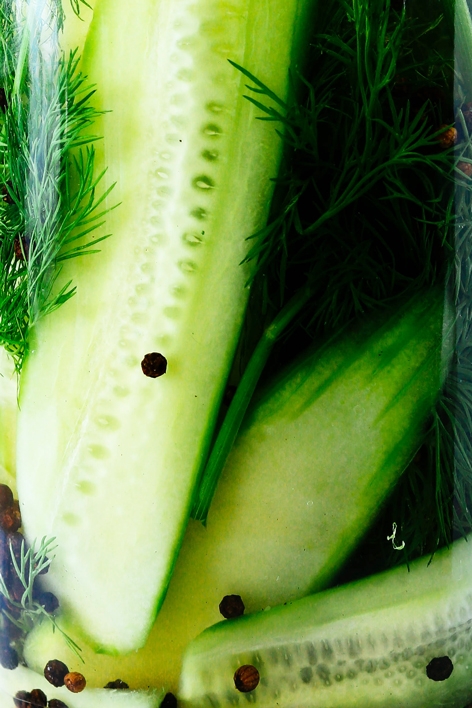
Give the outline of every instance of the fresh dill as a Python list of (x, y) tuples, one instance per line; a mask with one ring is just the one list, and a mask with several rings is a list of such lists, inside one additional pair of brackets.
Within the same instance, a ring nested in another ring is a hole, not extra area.
[[(65, 57), (59, 49), (58, 36), (61, 23), (60, 13), (54, 3), (37, 0), (16, 7), (8, 0), (0, 0), (0, 264), (0, 342), (12, 356), (19, 372), (28, 347), (28, 332), (38, 320), (66, 302), (75, 293), (72, 282), (56, 287), (61, 262), (69, 258), (96, 252), (98, 242), (106, 237), (93, 239), (92, 232), (102, 224), (106, 211), (103, 204), (110, 190), (97, 194), (104, 173), (96, 175), (94, 142), (99, 138), (92, 129), (99, 112), (93, 108), (94, 89), (79, 69), (79, 56), (75, 50)], [(18, 7), (24, 10), (18, 18)]]
[(444, 19), (436, 16), (421, 23), (407, 13), (404, 4), (383, 0), (367, 3), (355, 0), (328, 4), (324, 28), (312, 39), (310, 56), (300, 80), (305, 91), (286, 104), (244, 67), (233, 65), (249, 79), (247, 97), (260, 111), (259, 120), (273, 121), (286, 145), (285, 166), (276, 181), (272, 212), (267, 226), (253, 236), (248, 259), (256, 264), (252, 287), (257, 294), (264, 327), (258, 343), (242, 364), (242, 379), (214, 444), (194, 504), (193, 517), (204, 520), (224, 461), (262, 371), (266, 377), (287, 361), (287, 351), (292, 352), (376, 308), (386, 307), (396, 300), (444, 279), (454, 250), (454, 150), (443, 146), (444, 126), (453, 123), (452, 103), (453, 59), (435, 52), (433, 39), (443, 31)]
[(10, 557), (4, 565), (9, 569), (9, 574), (0, 573), (0, 593), (3, 598), (1, 613), (7, 621), (18, 629), (23, 637), (31, 631), (38, 622), (45, 618), (52, 623), (53, 630), (61, 633), (68, 645), (81, 660), (80, 646), (60, 628), (54, 615), (48, 612), (37, 596), (37, 581), (40, 576), (47, 572), (54, 557), (53, 552), (56, 547), (54, 538), (42, 538), (37, 551), (34, 542), (28, 549), (23, 538), (19, 547), (9, 542)]

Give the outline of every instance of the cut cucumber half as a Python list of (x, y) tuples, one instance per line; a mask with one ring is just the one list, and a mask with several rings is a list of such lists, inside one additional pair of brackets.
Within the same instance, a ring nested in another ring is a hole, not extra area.
[(11, 483), (16, 467), (16, 436), (17, 414), (18, 407), (17, 402), (17, 378), (14, 367), (13, 361), (2, 347), (0, 347), (0, 471), (0, 482), (7, 483), (7, 477)]
[[(442, 296), (439, 290), (419, 295), (392, 313), (382, 313), (382, 324), (377, 316), (300, 359), (268, 388), (250, 412), (220, 480), (205, 528), (195, 521), (190, 523), (165, 601), (145, 647), (136, 654), (116, 659), (95, 654), (84, 642), (76, 626), (63, 616), (58, 620), (62, 629), (84, 649), (83, 657), (92, 680), (101, 686), (105, 672), (114, 670), (125, 678), (136, 673), (142, 686), (151, 681), (175, 691), (186, 645), (207, 627), (221, 619), (218, 607), (224, 595), (240, 594), (249, 613), (304, 596), (315, 589), (324, 588), (365, 531), (380, 504), (416, 450), (425, 419), (436, 398), (441, 382), (440, 361), (442, 319)], [(28, 636), (24, 655), (30, 666), (38, 671), (50, 655), (58, 655), (67, 663), (74, 658), (61, 635), (53, 632), (49, 623), (43, 623)]]
[(15, 670), (8, 670), (0, 667), (0, 706), (7, 708), (13, 708), (13, 698), (19, 690), (29, 692), (35, 689), (41, 689), (46, 695), (48, 700), (57, 699), (61, 701), (69, 708), (159, 708), (164, 694), (163, 690), (143, 691), (107, 689), (91, 689), (86, 687), (83, 692), (75, 694), (68, 691), (65, 687), (59, 688), (53, 687), (42, 675), (22, 666), (18, 666)]
[[(408, 570), (405, 566), (259, 614), (219, 624), (207, 630), (190, 645), (184, 659), (179, 696), (182, 705), (215, 708), (252, 704), (262, 707), (297, 708), (463, 708), (472, 699), (472, 542), (456, 541), (452, 548), (436, 554), (431, 563), (429, 557), (418, 560)], [(241, 666), (253, 666), (258, 670), (260, 679), (256, 689), (242, 694), (235, 686), (234, 675)]]
[[(165, 592), (186, 525), (195, 483), (208, 447), (246, 306), (248, 269), (240, 265), (248, 249), (247, 238), (265, 223), (282, 144), (271, 123), (255, 120), (257, 109), (243, 97), (245, 79), (226, 59), (234, 59), (267, 83), (283, 98), (287, 93), (288, 73), (299, 18), (312, 3), (293, 0), (261, 3), (256, 0), (144, 0), (131, 8), (127, 0), (97, 0), (85, 47), (82, 69), (97, 86), (97, 108), (107, 111), (93, 132), (105, 136), (97, 145), (98, 162), (108, 167), (107, 184), (118, 183), (106, 206), (121, 205), (107, 214), (102, 233), (113, 233), (98, 257), (66, 260), (60, 283), (71, 279), (77, 286), (77, 296), (38, 325), (32, 336), (21, 382), (18, 442), (18, 487), (26, 538), (56, 537), (58, 549), (48, 584), (97, 647), (123, 653), (143, 645)], [(167, 374), (155, 379), (144, 375), (141, 364), (146, 354), (161, 354), (168, 362)]]

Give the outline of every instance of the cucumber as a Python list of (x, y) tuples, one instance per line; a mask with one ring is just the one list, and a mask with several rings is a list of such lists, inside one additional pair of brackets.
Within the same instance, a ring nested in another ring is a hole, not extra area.
[[(179, 698), (182, 705), (215, 708), (251, 704), (284, 708), (433, 708), (445, 707), (462, 708), (471, 701), (472, 636), (472, 539), (462, 539), (433, 557), (421, 558), (410, 566), (410, 573), (405, 566), (268, 611), (217, 625), (205, 631), (190, 645), (184, 658)], [(254, 690), (244, 693), (236, 690), (233, 676), (240, 666), (253, 666), (258, 670), (260, 681)]]
[(91, 689), (86, 687), (83, 692), (75, 694), (68, 691), (65, 687), (55, 688), (46, 680), (42, 674), (36, 673), (21, 665), (14, 670), (10, 670), (0, 667), (0, 705), (4, 708), (13, 708), (13, 698), (18, 691), (31, 691), (35, 689), (41, 689), (46, 695), (48, 700), (55, 699), (61, 700), (69, 708), (158, 708), (165, 693), (161, 690), (138, 691), (132, 690), (100, 689)]
[[(299, 42), (299, 24), (312, 4), (309, 0), (281, 0), (262, 4), (256, 0), (144, 0), (132, 7), (124, 0), (97, 0), (86, 42), (82, 69), (97, 86), (97, 108), (107, 111), (93, 130), (105, 138), (97, 144), (98, 163), (109, 166), (106, 184), (118, 183), (106, 206), (121, 205), (107, 214), (101, 235), (112, 232), (98, 257), (67, 260), (57, 286), (71, 279), (77, 286), (77, 296), (41, 322), (31, 333), (30, 349), (21, 377), (17, 476), (22, 515), (27, 539), (55, 536), (59, 547), (48, 584), (97, 647), (110, 652), (127, 652), (142, 646), (164, 597), (189, 514), (193, 490), (208, 447), (246, 305), (248, 268), (239, 265), (248, 249), (246, 239), (265, 222), (282, 145), (272, 125), (255, 119), (257, 109), (243, 98), (244, 78), (226, 59), (234, 59), (263, 79), (283, 98), (286, 94), (294, 36)], [(168, 360), (168, 374), (155, 379), (144, 375), (140, 364), (147, 353), (160, 353)]]
[(4, 349), (0, 346), (0, 482), (12, 485), (16, 488), (13, 475), (16, 467), (16, 433), (17, 411), (17, 377), (15, 373), (13, 362)]
[[(97, 655), (84, 642), (76, 626), (63, 616), (59, 626), (81, 646), (92, 685), (102, 685), (105, 675), (113, 672), (142, 686), (155, 683), (176, 691), (183, 650), (191, 639), (221, 618), (218, 606), (224, 595), (240, 594), (249, 613), (295, 599), (326, 586), (368, 526), (383, 499), (417, 449), (425, 418), (435, 401), (441, 382), (442, 293), (437, 289), (417, 296), (392, 312), (378, 316), (311, 351), (276, 379), (253, 405), (223, 473), (205, 527), (195, 522), (190, 523), (165, 601), (145, 647), (137, 653), (118, 659)], [(71, 663), (73, 657), (60, 634), (52, 632), (50, 623), (41, 624), (27, 637), (24, 653), (28, 665), (37, 670), (54, 654)], [(342, 488), (343, 504), (338, 503)]]

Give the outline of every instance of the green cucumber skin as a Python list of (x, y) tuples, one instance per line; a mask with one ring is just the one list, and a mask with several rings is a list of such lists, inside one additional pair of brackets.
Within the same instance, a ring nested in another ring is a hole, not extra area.
[[(28, 539), (56, 536), (58, 547), (48, 583), (98, 648), (124, 653), (143, 645), (155, 615), (162, 602), (188, 518), (194, 484), (206, 452), (241, 325), (248, 294), (248, 269), (240, 265), (248, 247), (246, 238), (265, 222), (282, 143), (270, 124), (254, 120), (257, 110), (243, 98), (245, 78), (227, 62), (228, 55), (268, 82), (282, 96), (286, 95), (294, 21), (311, 2), (283, 1), (261, 4), (255, 0), (228, 2), (177, 0), (142, 1), (131, 11), (127, 0), (98, 0), (86, 42), (82, 69), (97, 86), (97, 107), (111, 110), (93, 130), (106, 137), (96, 145), (99, 165), (110, 165), (105, 180), (118, 183), (107, 204), (122, 204), (107, 215), (103, 233), (113, 233), (98, 256), (66, 262), (61, 278), (77, 283), (77, 296), (36, 327), (21, 381), (18, 439), (18, 484), (25, 531)], [(168, 359), (168, 373), (155, 381), (142, 375), (140, 363), (145, 353), (159, 351)]]
[[(176, 691), (182, 656), (187, 644), (208, 626), (220, 621), (218, 605), (225, 594), (241, 594), (248, 613), (296, 599), (327, 585), (371, 520), (372, 516), (416, 449), (419, 431), (439, 389), (442, 312), (442, 294), (439, 290), (420, 294), (388, 315), (368, 320), (300, 359), (262, 393), (249, 414), (218, 485), (206, 526), (190, 522), (165, 601), (143, 650), (116, 662), (116, 675), (139, 677), (139, 686), (154, 682)], [(53, 634), (47, 623), (31, 632), (25, 647), (25, 656), (29, 666), (39, 671), (49, 655), (68, 656), (68, 649), (59, 633)], [(92, 685), (103, 685), (104, 675), (111, 670), (110, 657), (99, 656), (85, 645), (74, 624), (61, 617), (61, 627), (85, 649), (84, 658), (91, 667)], [(326, 441), (326, 428), (337, 419), (336, 437)], [(351, 460), (347, 476), (342, 451), (350, 449)], [(359, 420), (356, 408), (361, 402), (367, 413)], [(375, 429), (377, 448), (369, 444)], [(329, 461), (331, 446), (338, 452)]]
[[(182, 705), (206, 708), (246, 705), (246, 699), (257, 706), (277, 706), (285, 708), (463, 708), (472, 698), (470, 675), (472, 667), (472, 543), (460, 540), (434, 557), (421, 559), (410, 565), (410, 573), (405, 566), (358, 582), (314, 595), (285, 606), (229, 622), (220, 623), (207, 630), (190, 644), (184, 659), (179, 696)], [(234, 687), (233, 676), (238, 667), (249, 663), (259, 669), (261, 680), (256, 689), (248, 694), (241, 694)], [(451, 676), (442, 682), (428, 679), (426, 668), (431, 659), (448, 655), (454, 665)]]

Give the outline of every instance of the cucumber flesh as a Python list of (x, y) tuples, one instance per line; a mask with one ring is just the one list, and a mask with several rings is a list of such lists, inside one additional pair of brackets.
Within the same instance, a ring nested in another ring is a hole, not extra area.
[[(282, 143), (270, 123), (255, 120), (257, 109), (243, 98), (245, 78), (226, 61), (231, 56), (285, 97), (296, 19), (311, 2), (283, 1), (144, 0), (131, 9), (127, 0), (98, 0), (85, 46), (82, 69), (98, 87), (96, 107), (110, 111), (93, 130), (105, 138), (97, 144), (98, 163), (110, 166), (105, 179), (118, 183), (107, 204), (121, 206), (107, 215), (103, 233), (113, 233), (97, 257), (67, 260), (61, 278), (77, 284), (77, 296), (38, 325), (33, 335), (21, 382), (18, 440), (18, 488), (26, 538), (57, 537), (56, 560), (47, 582), (95, 645), (109, 652), (127, 652), (143, 645), (166, 590), (188, 517), (193, 489), (208, 446), (247, 302), (247, 268), (240, 266), (248, 246), (246, 239), (265, 222)], [(154, 380), (143, 375), (140, 362), (148, 352), (161, 352), (168, 360), (168, 374)]]
[[(203, 630), (221, 619), (218, 606), (224, 595), (240, 594), (249, 613), (298, 598), (326, 586), (361, 536), (384, 497), (416, 450), (424, 421), (435, 400), (440, 384), (440, 359), (442, 316), (442, 296), (439, 290), (420, 295), (388, 316), (384, 312), (382, 324), (376, 317), (302, 358), (264, 392), (249, 414), (221, 478), (206, 525), (190, 522), (164, 604), (143, 650), (121, 659), (97, 655), (85, 643), (74, 625), (62, 617), (59, 625), (80, 645), (94, 685), (102, 685), (105, 672), (115, 671), (121, 677), (138, 676), (141, 685), (156, 682), (175, 692), (185, 646)], [(59, 633), (53, 634), (49, 623), (43, 623), (28, 636), (24, 652), (28, 665), (38, 671), (50, 655), (61, 656), (66, 663), (73, 658)], [(340, 488), (344, 499), (340, 506)]]
[(8, 484), (15, 492), (16, 488), (16, 483), (13, 476), (16, 466), (16, 439), (17, 407), (17, 377), (14, 368), (13, 362), (4, 349), (0, 346), (0, 482)]
[(91, 689), (86, 687), (82, 693), (73, 694), (64, 687), (55, 689), (41, 674), (34, 672), (22, 665), (13, 670), (8, 670), (0, 667), (0, 705), (5, 708), (13, 706), (13, 698), (18, 691), (31, 691), (35, 689), (41, 689), (46, 695), (48, 700), (55, 699), (60, 700), (70, 708), (159, 708), (164, 694), (162, 690), (145, 691), (105, 689)]
[[(184, 659), (179, 696), (182, 705), (203, 708), (246, 705), (247, 699), (256, 706), (278, 706), (282, 708), (363, 708), (463, 708), (472, 698), (471, 674), (472, 660), (472, 539), (454, 542), (451, 549), (437, 553), (430, 564), (430, 557), (418, 560), (410, 566), (410, 572), (403, 566), (376, 576), (299, 600), (292, 604), (217, 625), (205, 631), (189, 647)], [(233, 676), (241, 665), (254, 665), (260, 673), (260, 683), (252, 692), (244, 694), (235, 689)], [(431, 660), (449, 656), (453, 669), (446, 680), (434, 680), (428, 677), (427, 668)]]

